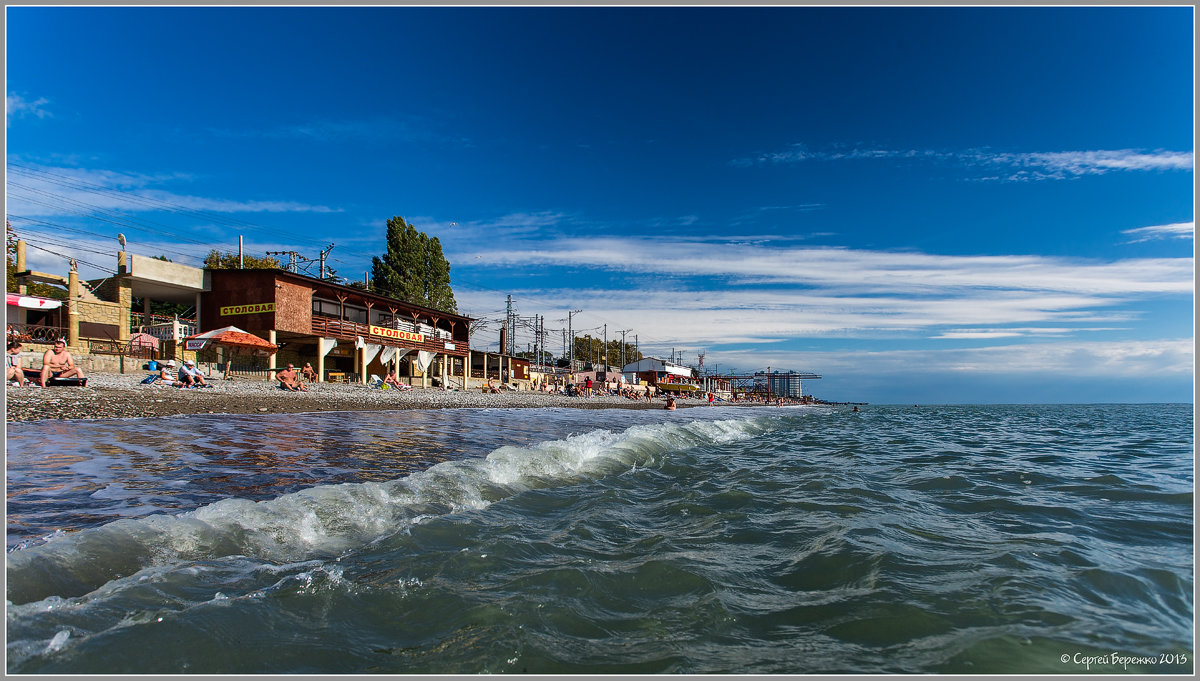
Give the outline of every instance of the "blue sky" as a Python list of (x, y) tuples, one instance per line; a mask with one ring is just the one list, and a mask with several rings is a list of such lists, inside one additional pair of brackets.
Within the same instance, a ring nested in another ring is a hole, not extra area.
[(360, 280), (384, 245), (385, 220), (398, 214), (443, 242), (460, 311), (482, 320), (471, 346), (496, 348), (506, 294), (522, 316), (543, 315), (556, 353), (571, 309), (576, 330), (637, 338), (644, 353), (665, 357), (674, 350), (719, 372), (789, 369), (819, 373), (804, 389), (826, 400), (882, 403), (1192, 401), (1194, 380), (1193, 8), (1123, 8), (615, 8), (248, 8), (24, 8), (6, 7), (6, 206), (15, 230), (29, 242), (32, 268), (62, 273), (73, 254), (89, 278), (115, 269), (116, 233), (125, 233), (131, 251), (197, 265), (211, 248), (234, 252), (241, 234), (248, 252), (294, 250), (312, 259), (327, 245), (338, 275)]

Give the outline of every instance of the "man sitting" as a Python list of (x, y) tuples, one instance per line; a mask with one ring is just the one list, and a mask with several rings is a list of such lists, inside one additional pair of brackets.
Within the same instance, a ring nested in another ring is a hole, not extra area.
[(285, 390), (292, 391), (307, 391), (307, 389), (301, 381), (294, 368), (293, 364), (289, 363), (285, 369), (277, 372), (276, 378), (280, 383), (280, 387)]
[(393, 388), (403, 390), (410, 387), (400, 382), (397, 371), (393, 370), (388, 373), (383, 382)]
[(84, 373), (75, 363), (71, 354), (67, 351), (65, 341), (60, 339), (54, 342), (52, 349), (45, 352), (43, 358), (43, 365), (39, 382), (42, 387), (46, 386), (50, 378), (69, 378), (73, 377), (85, 379)]
[(6, 383), (9, 381), (15, 381), (21, 386), (25, 385), (26, 381), (21, 364), (20, 357), (23, 347), (21, 342), (16, 340), (10, 340), (7, 346), (6, 363)]
[(301, 372), (302, 378), (311, 382), (315, 382), (317, 379), (317, 375), (315, 369), (311, 365), (311, 363), (306, 363)]
[(203, 374), (196, 366), (194, 360), (187, 359), (179, 369), (178, 378), (183, 387), (210, 387), (207, 383)]

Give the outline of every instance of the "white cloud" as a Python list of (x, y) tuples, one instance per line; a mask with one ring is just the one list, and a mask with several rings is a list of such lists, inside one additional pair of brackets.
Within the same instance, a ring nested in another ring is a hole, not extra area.
[(818, 367), (823, 375), (844, 377), (861, 376), (892, 376), (900, 380), (917, 372), (989, 375), (1006, 377), (1037, 376), (1041, 378), (1058, 376), (1123, 379), (1185, 377), (1192, 375), (1194, 362), (1194, 338), (1128, 341), (1046, 342), (973, 348), (871, 351), (784, 351), (768, 352), (758, 349), (709, 353), (722, 364), (748, 367), (767, 366)]
[(1038, 256), (945, 256), (911, 252), (872, 251), (837, 248), (792, 248), (740, 242), (734, 238), (718, 248), (709, 240), (609, 238), (583, 239), (575, 238), (525, 245), (520, 249), (468, 253), (464, 259), (470, 262), (479, 254), (479, 264), (506, 267), (522, 264), (601, 269), (651, 274), (716, 278), (730, 284), (783, 284), (816, 287), (837, 287), (842, 294), (876, 295), (937, 293), (957, 289), (991, 289), (1003, 291), (1034, 291), (1092, 296), (1113, 296), (1135, 294), (1184, 294), (1194, 289), (1191, 258), (1130, 259), (1112, 262)]
[(19, 95), (13, 94), (6, 94), (6, 127), (11, 124), (13, 118), (21, 118), (30, 116), (42, 119), (53, 116), (46, 107), (50, 100), (43, 97), (30, 101)]
[(1152, 226), (1126, 230), (1121, 233), (1135, 236), (1128, 243), (1137, 243), (1154, 240), (1165, 239), (1194, 239), (1194, 222)]
[(1076, 178), (1087, 175), (1098, 175), (1118, 171), (1191, 171), (1194, 164), (1194, 154), (1190, 151), (1155, 150), (1151, 151), (1131, 149), (1017, 153), (986, 150), (948, 151), (924, 150), (858, 149), (825, 151), (811, 151), (799, 143), (782, 151), (761, 154), (751, 158), (736, 159), (731, 164), (737, 167), (764, 165), (791, 164), (809, 161), (894, 160), (944, 162), (970, 167), (981, 167), (991, 174), (969, 179), (986, 180), (1027, 181)]
[(134, 213), (188, 210), (222, 213), (299, 212), (325, 213), (340, 212), (340, 209), (285, 200), (238, 200), (187, 195), (152, 187), (168, 182), (189, 181), (194, 178), (178, 173), (161, 175), (129, 174), (106, 170), (36, 166), (10, 163), (8, 170), (8, 210), (14, 214), (35, 217), (75, 216), (97, 210), (106, 211), (117, 210)]

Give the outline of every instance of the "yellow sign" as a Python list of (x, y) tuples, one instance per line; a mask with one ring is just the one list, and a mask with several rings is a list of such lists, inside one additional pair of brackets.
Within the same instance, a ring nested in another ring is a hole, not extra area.
[(271, 303), (266, 303), (230, 306), (220, 308), (220, 316), (226, 316), (261, 313), (266, 312), (275, 312), (275, 303)]
[(369, 334), (393, 339), (402, 340), (419, 343), (423, 343), (425, 339), (423, 334), (404, 331), (379, 326), (371, 325), (369, 328)]

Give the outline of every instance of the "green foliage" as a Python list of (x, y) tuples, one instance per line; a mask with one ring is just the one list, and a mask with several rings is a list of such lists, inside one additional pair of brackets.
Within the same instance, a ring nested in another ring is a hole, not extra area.
[[(12, 229), (11, 225), (6, 219), (6, 291), (15, 293), (19, 291), (16, 276), (16, 254), (18, 237)], [(29, 282), (26, 289), (28, 295), (63, 300), (67, 299), (67, 291), (60, 287), (40, 282)]]
[[(605, 344), (602, 338), (594, 338), (587, 334), (576, 337), (574, 357), (577, 361), (593, 363), (603, 365)], [(620, 339), (608, 340), (607, 349), (608, 364), (618, 370), (622, 359)], [(626, 364), (638, 361), (643, 357), (641, 353), (636, 351), (633, 344), (626, 342), (625, 347), (624, 361)]]
[[(225, 253), (214, 249), (206, 256), (203, 266), (209, 269), (239, 269), (239, 259), (237, 253)], [(244, 269), (281, 269), (281, 263), (276, 259), (270, 256), (258, 257), (244, 254), (242, 259), (244, 264)]]
[(450, 283), (450, 266), (443, 253), (439, 240), (417, 230), (401, 217), (396, 216), (387, 220), (386, 253), (372, 259), (372, 279), (376, 292), (393, 298), (447, 312), (457, 313), (457, 306)]

